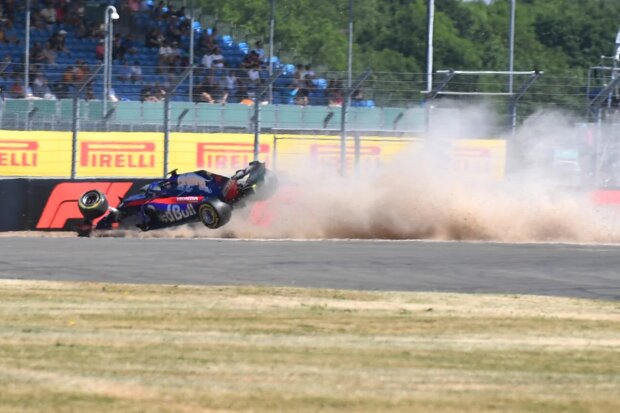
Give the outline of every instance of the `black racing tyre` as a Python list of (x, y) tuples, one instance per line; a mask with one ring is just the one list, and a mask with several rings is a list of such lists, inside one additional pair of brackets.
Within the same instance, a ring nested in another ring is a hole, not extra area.
[(279, 186), (277, 177), (274, 172), (266, 171), (262, 180), (256, 184), (251, 200), (256, 201), (264, 201), (272, 197), (277, 191)]
[(200, 206), (198, 210), (198, 215), (200, 220), (207, 228), (214, 229), (218, 228), (229, 222), (232, 214), (232, 207), (228, 204), (218, 199), (212, 199)]
[(83, 194), (78, 201), (78, 206), (81, 213), (87, 220), (93, 220), (102, 216), (108, 211), (108, 202), (103, 192), (96, 190), (90, 190)]

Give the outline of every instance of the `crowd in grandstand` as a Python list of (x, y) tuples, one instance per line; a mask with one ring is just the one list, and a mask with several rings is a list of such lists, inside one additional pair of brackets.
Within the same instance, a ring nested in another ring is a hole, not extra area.
[[(0, 62), (4, 96), (15, 98), (68, 98), (88, 79), (94, 68), (104, 60), (105, 25), (100, 20), (88, 15), (85, 0), (31, 0), (29, 85), (24, 85), (23, 64), (24, 37), (23, 29), (25, 5), (15, 0), (0, 0), (0, 53), (7, 52)], [(110, 98), (149, 101), (164, 100), (168, 88), (177, 83), (182, 72), (190, 65), (189, 38), (192, 27), (188, 11), (183, 7), (175, 9), (174, 5), (150, 0), (122, 0), (115, 2), (125, 24), (116, 24), (112, 41), (113, 85)], [(195, 102), (222, 103), (252, 100), (267, 78), (269, 61), (261, 41), (255, 42), (251, 48), (244, 43), (234, 43), (228, 35), (220, 36), (214, 27), (195, 30), (193, 88), (191, 94)], [(317, 79), (310, 65), (297, 64), (288, 71), (288, 77), (276, 84), (280, 103), (342, 105), (342, 83), (334, 80), (327, 85), (325, 79)], [(102, 82), (94, 81), (83, 90), (86, 99), (102, 98)], [(185, 81), (176, 92), (189, 92), (189, 82)]]

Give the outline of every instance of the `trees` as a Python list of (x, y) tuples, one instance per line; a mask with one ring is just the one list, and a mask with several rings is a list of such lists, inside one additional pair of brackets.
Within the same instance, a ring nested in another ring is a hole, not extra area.
[[(578, 68), (582, 69), (595, 62), (602, 55), (611, 55), (620, 12), (620, 3), (616, 0), (518, 0), (515, 54), (515, 69), (526, 70), (535, 68), (565, 72)], [(426, 64), (426, 14), (427, 0), (354, 0), (355, 19), (354, 32), (355, 70), (370, 67), (376, 70), (397, 71), (423, 71)], [(437, 0), (435, 30), (435, 68), (502, 70), (507, 68), (509, 0), (481, 1)], [(347, 38), (348, 0), (276, 0), (276, 23), (275, 38), (286, 50), (294, 50), (300, 55), (311, 57), (314, 62), (326, 64), (334, 70), (345, 70), (347, 63)], [(222, 20), (244, 25), (253, 33), (267, 38), (270, 8), (268, 0), (201, 0), (202, 8)]]

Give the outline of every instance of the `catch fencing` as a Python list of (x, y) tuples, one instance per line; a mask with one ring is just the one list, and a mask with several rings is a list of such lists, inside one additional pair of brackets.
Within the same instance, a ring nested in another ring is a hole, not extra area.
[[(73, 135), (70, 177), (89, 176), (79, 172), (81, 159), (80, 134), (85, 140), (92, 139), (92, 133), (110, 132), (99, 136), (105, 142), (116, 142), (117, 132), (131, 132), (163, 134), (164, 142), (155, 149), (163, 152), (163, 164), (155, 168), (159, 176), (166, 173), (175, 156), (169, 146), (175, 144), (171, 134), (254, 134), (258, 141), (254, 146), (254, 153), (260, 152), (261, 142), (277, 147), (282, 142), (278, 136), (293, 135), (306, 139), (317, 137), (339, 138), (340, 166), (353, 155), (353, 166), (362, 162), (358, 141), (383, 138), (383, 145), (389, 146), (391, 141), (421, 139), (506, 139), (508, 143), (508, 164), (525, 150), (514, 132), (534, 113), (560, 111), (565, 121), (575, 126), (575, 136), (553, 149), (553, 161), (564, 166), (580, 162), (572, 167), (588, 170), (579, 172), (600, 185), (616, 185), (620, 180), (618, 137), (616, 91), (597, 86), (584, 76), (555, 76), (547, 72), (531, 83), (518, 100), (513, 99), (528, 77), (515, 77), (515, 95), (507, 92), (508, 79), (505, 73), (464, 74), (457, 71), (447, 84), (439, 71), (434, 77), (433, 90), (426, 92), (426, 74), (372, 72), (362, 79), (362, 73), (354, 73), (354, 78), (360, 79), (359, 89), (348, 91), (343, 87), (346, 72), (317, 72), (309, 74), (304, 92), (293, 69), (285, 68), (273, 82), (271, 98), (259, 99), (259, 105), (253, 106), (256, 94), (268, 82), (265, 69), (254, 84), (239, 70), (220, 69), (208, 71), (199, 67), (189, 71), (178, 68), (145, 67), (139, 80), (125, 76), (127, 67), (112, 66), (112, 95), (106, 104), (103, 99), (101, 66), (83, 66), (82, 83), (68, 82), (64, 76), (70, 65), (46, 65), (43, 74), (46, 93), (38, 92), (24, 100), (19, 84), (24, 69), (12, 62), (0, 73), (4, 97), (0, 103), (0, 128), (6, 131), (48, 131), (69, 132)], [(15, 140), (5, 134), (0, 139), (0, 171), (13, 170), (12, 176), (20, 175), (10, 165), (29, 158), (10, 145)], [(236, 89), (227, 89), (227, 79), (239, 75)], [(479, 111), (472, 114), (472, 108), (485, 107), (482, 118)], [(130, 143), (138, 135), (126, 135)], [(65, 162), (65, 158), (57, 157), (56, 162)], [(347, 92), (351, 92), (351, 100), (345, 99)], [(594, 160), (584, 167), (586, 158)], [(343, 111), (342, 103), (350, 103)]]

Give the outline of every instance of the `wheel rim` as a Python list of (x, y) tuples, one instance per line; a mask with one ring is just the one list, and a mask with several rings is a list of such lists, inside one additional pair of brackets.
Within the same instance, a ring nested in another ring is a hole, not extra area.
[(215, 216), (211, 208), (207, 207), (203, 207), (202, 210), (202, 220), (208, 225), (212, 225), (216, 222)]
[(100, 198), (98, 193), (92, 193), (86, 195), (82, 198), (82, 202), (85, 206), (89, 207), (94, 205), (98, 202)]

